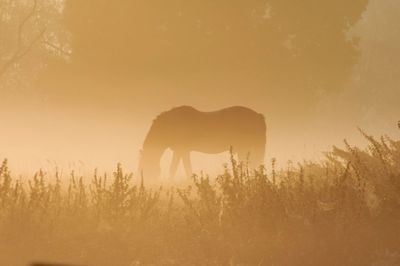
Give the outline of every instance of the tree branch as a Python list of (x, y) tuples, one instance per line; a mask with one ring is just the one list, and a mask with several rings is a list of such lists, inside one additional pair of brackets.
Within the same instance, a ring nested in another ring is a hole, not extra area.
[(23, 29), (27, 22), (33, 17), (36, 12), (37, 6), (37, 0), (34, 0), (34, 2), (32, 8), (25, 18), (22, 20), (18, 27), (18, 35), (17, 48), (16, 50), (9, 60), (6, 61), (4, 65), (0, 68), (0, 77), (4, 75), (11, 66), (19, 60), (21, 59), (28, 54), (36, 43), (41, 39), (44, 34), (46, 30), (47, 29), (43, 29), (24, 49), (23, 40)]
[(17, 51), (16, 53), (21, 50), (23, 45), (22, 34), (23, 29), (26, 24), (29, 20), (29, 19), (33, 17), (36, 12), (37, 4), (37, 0), (34, 0), (34, 3), (31, 10), (24, 19), (23, 19), (18, 28), (18, 41), (17, 45), (18, 45)]
[(45, 40), (44, 43), (51, 48), (62, 54), (66, 56), (71, 57), (72, 53), (68, 51), (66, 51), (60, 47), (55, 45), (54, 44), (50, 42)]
[(17, 53), (14, 54), (11, 59), (7, 61), (3, 67), (1, 67), (0, 72), (0, 77), (5, 74), (12, 64), (16, 63), (17, 61), (21, 59), (29, 53), (33, 47), (43, 36), (46, 30), (47, 29), (43, 29), (36, 37), (36, 38), (32, 40), (30, 44), (25, 49), (21, 50)]

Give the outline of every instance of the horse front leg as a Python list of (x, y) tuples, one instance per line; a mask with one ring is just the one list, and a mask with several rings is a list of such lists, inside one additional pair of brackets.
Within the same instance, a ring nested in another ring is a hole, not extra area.
[(190, 157), (190, 152), (188, 151), (186, 152), (184, 152), (182, 158), (185, 171), (187, 176), (190, 177), (192, 176), (192, 167)]
[(171, 179), (175, 177), (179, 163), (181, 159), (182, 154), (178, 152), (174, 151), (173, 154), (172, 162), (171, 162), (169, 175)]

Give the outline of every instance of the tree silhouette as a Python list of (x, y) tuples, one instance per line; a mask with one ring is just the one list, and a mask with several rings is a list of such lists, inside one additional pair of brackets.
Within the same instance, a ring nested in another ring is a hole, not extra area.
[(52, 54), (59, 57), (61, 49), (57, 44), (63, 39), (60, 38), (62, 31), (57, 22), (57, 19), (60, 14), (60, 2), (49, 0), (27, 0), (22, 1), (0, 0), (0, 87), (3, 91), (2, 97), (6, 91), (12, 95), (14, 91), (32, 86), (39, 72), (43, 69), (46, 64), (47, 57)]
[[(360, 17), (366, 7), (368, 0), (358, 0), (350, 1), (342, 0), (328, 1), (306, 0), (271, 0), (229, 1), (139, 0), (135, 1), (127, 0), (112, 1), (100, 0), (66, 0), (64, 19), (65, 25), (71, 35), (72, 56), (70, 68), (83, 75), (89, 71), (111, 74), (125, 73), (127, 77), (138, 71), (152, 75), (167, 73), (173, 75), (190, 72), (205, 72), (209, 73), (222, 72), (234, 75), (244, 72), (263, 79), (269, 90), (283, 90), (289, 92), (294, 96), (310, 99), (318, 93), (328, 93), (339, 89), (349, 76), (358, 56), (357, 40), (348, 36), (347, 32)], [(98, 79), (101, 75), (93, 75)]]
[[(24, 57), (31, 51), (33, 47), (43, 36), (45, 32), (45, 27), (34, 37), (30, 39), (24, 36), (24, 31), (26, 26), (29, 22), (35, 15), (37, 11), (37, 0), (33, 0), (31, 10), (22, 18), (16, 28), (16, 32), (15, 33), (17, 41), (14, 49), (9, 49), (11, 50), (10, 55), (5, 57), (2, 61), (2, 65), (0, 65), (0, 77), (4, 75), (11, 67)], [(13, 16), (10, 13), (6, 14), (7, 11), (10, 12), (12, 8), (11, 2), (4, 1), (0, 4), (2, 4), (2, 9), (1, 16), (2, 20), (1, 22), (4, 27), (5, 22), (11, 19), (4, 19), (4, 17)], [(2, 50), (5, 50), (5, 47), (2, 47)], [(28, 41), (24, 40), (28, 39)]]

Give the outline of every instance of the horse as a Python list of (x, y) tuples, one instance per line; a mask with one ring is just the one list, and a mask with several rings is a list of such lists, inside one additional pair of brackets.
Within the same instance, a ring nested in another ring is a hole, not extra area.
[(139, 171), (146, 177), (159, 177), (160, 173), (160, 160), (165, 150), (169, 148), (173, 151), (173, 156), (169, 172), (170, 179), (175, 176), (180, 161), (183, 162), (185, 172), (187, 176), (192, 176), (192, 166), (190, 158), (190, 152), (195, 151), (210, 154), (215, 154), (231, 150), (231, 148), (238, 157), (239, 161), (243, 161), (248, 159), (249, 167), (262, 164), (264, 159), (266, 140), (266, 125), (264, 115), (242, 106), (234, 106), (210, 112), (202, 112), (190, 106), (180, 106), (164, 112), (157, 116), (154, 120), (146, 136), (142, 147), (139, 165)]

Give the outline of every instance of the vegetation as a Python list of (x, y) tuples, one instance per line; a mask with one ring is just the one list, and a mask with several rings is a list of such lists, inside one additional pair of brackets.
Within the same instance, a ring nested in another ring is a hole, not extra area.
[(48, 176), (41, 170), (28, 182), (12, 177), (5, 160), (0, 169), (0, 265), (25, 265), (28, 261), (41, 260), (88, 265), (398, 265), (400, 261), (400, 143), (385, 137), (378, 140), (365, 134), (370, 144), (365, 151), (347, 144), (345, 149), (334, 148), (322, 162), (288, 163), (287, 169), (277, 170), (273, 161), (271, 167), (250, 171), (232, 157), (224, 173), (215, 178), (202, 175), (193, 177), (192, 185), (179, 188), (158, 188), (145, 186), (142, 180), (124, 173), (119, 164), (112, 177), (95, 175), (89, 181), (72, 173), (67, 184), (63, 183), (59, 174)]

